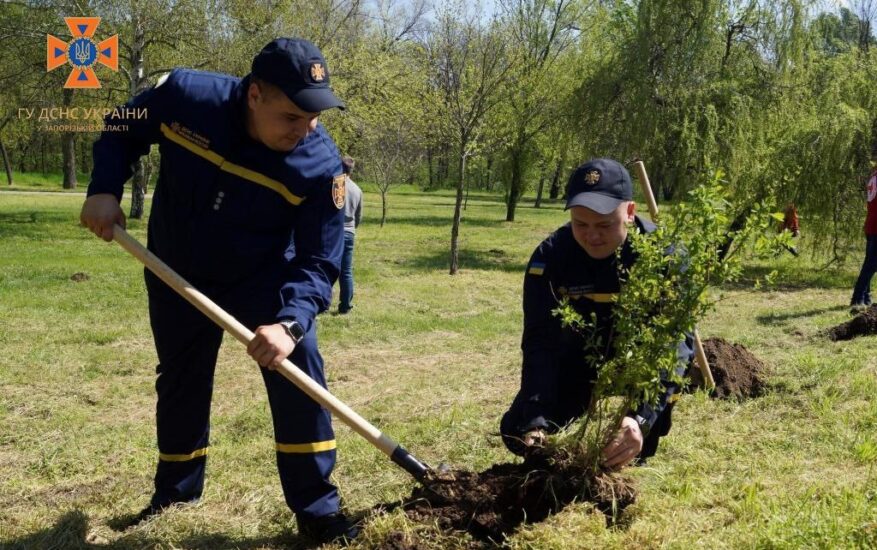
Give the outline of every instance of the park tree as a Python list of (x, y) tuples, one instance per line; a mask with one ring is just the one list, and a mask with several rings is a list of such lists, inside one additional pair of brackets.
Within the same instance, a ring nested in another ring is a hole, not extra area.
[(355, 49), (348, 53), (353, 57), (345, 62), (348, 67), (359, 67), (359, 71), (342, 73), (348, 113), (332, 122), (338, 123), (342, 150), (356, 156), (368, 179), (377, 186), (381, 196), (381, 228), (386, 223), (388, 211), (388, 197), (391, 187), (403, 181), (413, 181), (424, 152), (428, 123), (422, 105), (431, 100), (423, 65), (416, 62), (421, 49), (414, 38), (421, 27), (426, 8), (424, 2), (402, 5), (387, 1), (378, 2), (373, 19), (375, 23)]
[(451, 232), (450, 261), (450, 274), (456, 274), (458, 267), (459, 234), (466, 174), (466, 161), (474, 154), (483, 130), (486, 117), (502, 99), (501, 85), (511, 67), (511, 62), (502, 30), (496, 20), (485, 20), (479, 12), (468, 12), (462, 3), (450, 2), (440, 8), (434, 27), (423, 45), (424, 60), (431, 74), (432, 82), (443, 100), (437, 105), (431, 105), (432, 120), (447, 143), (453, 144), (457, 157), (457, 177), (455, 206)]
[[(142, 92), (155, 83), (160, 76), (179, 66), (202, 68), (206, 66), (216, 51), (223, 51), (209, 30), (209, 23), (214, 7), (208, 0), (161, 0), (157, 1), (135, 0), (99, 0), (94, 2), (93, 9), (103, 17), (102, 25), (107, 25), (107, 30), (119, 35), (120, 79), (114, 82), (115, 86), (112, 90), (117, 103), (125, 102)], [(144, 210), (144, 199), (153, 162), (148, 157), (139, 159), (135, 165), (132, 180), (132, 199), (129, 217), (133, 219), (143, 218)]]
[[(68, 93), (62, 94), (62, 85), (67, 75), (46, 72), (46, 35), (67, 33), (62, 14), (73, 14), (74, 5), (68, 2), (43, 2), (37, 5), (30, 6), (19, 3), (0, 3), (0, 103), (0, 154), (3, 160), (9, 186), (13, 184), (12, 167), (15, 160), (7, 145), (17, 152), (20, 169), (24, 168), (25, 152), (40, 149), (41, 166), (45, 171), (47, 154), (54, 158), (46, 149), (56, 142), (53, 134), (45, 131), (34, 132), (34, 124), (44, 108), (73, 106), (73, 96)], [(68, 189), (76, 186), (75, 164), (75, 134), (66, 131), (57, 141), (63, 151), (64, 163), (63, 186)], [(22, 119), (20, 109), (30, 109), (30, 115)]]
[(500, 0), (501, 21), (508, 35), (509, 57), (513, 60), (504, 83), (506, 99), (498, 110), (502, 112), (495, 118), (502, 126), (505, 144), (503, 155), (505, 178), (506, 221), (514, 221), (517, 204), (528, 187), (528, 176), (537, 170), (543, 173), (547, 165), (536, 144), (536, 138), (545, 133), (553, 122), (563, 115), (562, 108), (567, 105), (566, 96), (572, 92), (574, 83), (570, 69), (576, 65), (565, 64), (564, 53), (574, 42), (578, 35), (578, 20), (584, 10), (579, 0)]

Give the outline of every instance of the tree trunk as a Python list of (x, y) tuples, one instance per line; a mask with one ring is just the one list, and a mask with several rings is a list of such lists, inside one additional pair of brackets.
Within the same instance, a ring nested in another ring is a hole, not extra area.
[(469, 179), (466, 179), (465, 190), (465, 197), (463, 205), (463, 210), (466, 210), (468, 203), (469, 191), (470, 187), (470, 183)]
[(89, 139), (79, 139), (80, 147), (79, 157), (82, 172), (87, 174), (91, 172), (90, 168), (89, 157), (90, 159), (89, 150)]
[(553, 177), (551, 186), (549, 192), (549, 197), (552, 199), (557, 199), (560, 193), (560, 174), (562, 169), (563, 163), (563, 157), (557, 163), (555, 171)]
[(61, 138), (62, 142), (63, 164), (63, 189), (75, 189), (77, 186), (75, 150), (75, 134), (72, 132), (64, 132)]
[(512, 168), (510, 177), (511, 181), (506, 199), (507, 207), (506, 222), (515, 222), (515, 212), (517, 204), (523, 193), (524, 147), (520, 145), (511, 151), (511, 156)]
[[(145, 75), (144, 55), (145, 43), (145, 33), (138, 14), (135, 14), (132, 23), (134, 30), (134, 37), (131, 47), (132, 53), (131, 60), (132, 64), (130, 73), (131, 77), (129, 84), (130, 97), (134, 97), (148, 85)], [(146, 175), (145, 159), (141, 158), (135, 163), (135, 169), (132, 181), (132, 200), (129, 219), (142, 219), (144, 212), (144, 205), (147, 182)]]
[[(63, 189), (75, 189), (77, 185), (76, 170), (75, 132), (63, 132), (61, 138), (63, 162)], [(63, 105), (68, 111), (72, 103), (73, 89), (63, 89)]]
[(381, 193), (382, 205), (382, 214), (380, 222), (380, 228), (384, 227), (386, 221), (387, 215), (387, 190), (383, 187), (379, 187)]
[(145, 195), (145, 190), (144, 161), (141, 157), (135, 164), (135, 170), (132, 181), (132, 193), (131, 206), (129, 215), (129, 219), (142, 219), (144, 213)]
[(437, 185), (443, 187), (449, 177), (449, 159), (450, 153), (448, 144), (443, 144), (440, 150), (440, 155), (438, 165), (438, 170), (437, 174), (438, 178)]
[(461, 140), (461, 150), (459, 162), (459, 171), (454, 216), (452, 225), (451, 242), (450, 275), (455, 275), (458, 270), (458, 240), (461, 217), (463, 197), (466, 151), (466, 140)]
[(40, 158), (41, 160), (41, 164), (40, 168), (42, 174), (47, 174), (48, 172), (46, 158), (46, 151), (47, 147), (46, 146), (47, 136), (44, 132), (41, 138), (41, 154)]
[(750, 208), (744, 208), (734, 219), (728, 229), (728, 235), (724, 242), (719, 246), (719, 260), (723, 261), (729, 252), (733, 244), (734, 240), (732, 235), (744, 227), (750, 214)]
[(509, 193), (506, 199), (505, 221), (510, 222), (515, 221), (515, 209), (518, 205), (518, 198), (520, 195), (521, 181), (520, 183), (521, 176), (516, 168), (512, 168), (512, 184), (509, 189)]
[(1, 139), (0, 140), (0, 155), (1, 153), (4, 164), (8, 183), (9, 187), (13, 185), (13, 176), (7, 151)]
[(433, 150), (431, 146), (427, 148), (428, 174), (428, 189), (433, 189), (434, 183), (434, 178), (433, 155)]
[(536, 199), (534, 204), (534, 208), (540, 208), (541, 206), (543, 194), (544, 185), (546, 177), (545, 176), (545, 172), (543, 171), (540, 178), (537, 190), (537, 194)]
[(863, 13), (859, 20), (859, 48), (862, 53), (867, 54), (869, 50), (869, 45), (872, 38), (871, 31), (871, 22), (868, 18), (868, 14)]
[(26, 168), (27, 152), (28, 150), (26, 146), (20, 151), (19, 162), (19, 172), (26, 173)]

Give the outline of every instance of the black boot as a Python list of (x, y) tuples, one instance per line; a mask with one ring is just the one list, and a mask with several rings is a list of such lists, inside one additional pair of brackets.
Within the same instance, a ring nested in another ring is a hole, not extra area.
[(298, 528), (300, 534), (307, 537), (320, 544), (331, 543), (331, 542), (345, 544), (351, 542), (359, 533), (359, 529), (356, 524), (352, 522), (342, 513), (338, 512), (314, 518), (306, 518), (301, 516), (297, 516)]

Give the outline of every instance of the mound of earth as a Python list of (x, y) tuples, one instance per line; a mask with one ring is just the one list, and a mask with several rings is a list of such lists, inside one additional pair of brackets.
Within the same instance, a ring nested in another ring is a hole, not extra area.
[[(713, 397), (720, 399), (735, 399), (740, 400), (761, 395), (764, 386), (763, 377), (765, 369), (765, 365), (742, 345), (729, 342), (721, 338), (708, 338), (703, 341), (704, 350), (716, 384)], [(693, 385), (698, 386), (703, 384), (699, 369), (693, 368), (692, 373)]]
[(877, 307), (872, 305), (857, 315), (852, 319), (827, 330), (828, 338), (833, 341), (843, 341), (852, 339), (856, 337), (861, 336), (877, 334)]
[(539, 522), (559, 511), (573, 501), (590, 501), (603, 512), (612, 515), (621, 511), (634, 501), (636, 494), (629, 481), (617, 474), (601, 474), (596, 477), (588, 477), (579, 472), (557, 470), (545, 465), (535, 467), (531, 464), (506, 464), (494, 465), (481, 473), (459, 470), (433, 474), (401, 504), (409, 518), (418, 521), (436, 521), (442, 530), (468, 531), (474, 538), (487, 543), (499, 543), (521, 524)]

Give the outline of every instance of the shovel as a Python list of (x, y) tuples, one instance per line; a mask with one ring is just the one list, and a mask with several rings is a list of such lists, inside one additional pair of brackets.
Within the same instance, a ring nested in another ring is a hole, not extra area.
[[(419, 481), (424, 481), (431, 469), (413, 456), (399, 444), (387, 436), (316, 382), (286, 358), (276, 370), (301, 390), (385, 454), (395, 463)], [(254, 338), (254, 333), (248, 329), (206, 296), (196, 289), (118, 225), (114, 225), (114, 240), (146, 266), (152, 272), (195, 307), (239, 341), (246, 345)]]

